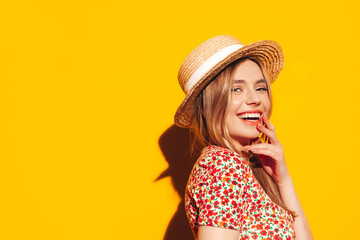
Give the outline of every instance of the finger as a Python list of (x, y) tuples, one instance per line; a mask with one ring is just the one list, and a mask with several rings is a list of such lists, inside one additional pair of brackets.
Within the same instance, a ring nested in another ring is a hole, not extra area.
[(276, 136), (275, 132), (259, 124), (256, 125), (256, 126), (258, 130), (259, 131), (266, 135), (269, 138), (270, 142), (275, 144), (279, 143), (279, 142)]
[(271, 124), (269, 120), (265, 114), (263, 114), (263, 122), (264, 122), (266, 127), (271, 130), (275, 132), (275, 127)]
[(253, 151), (252, 150), (268, 149), (273, 149), (276, 147), (271, 144), (267, 143), (259, 143), (261, 144), (256, 144), (244, 146), (245, 149)]
[(275, 145), (266, 143), (263, 143), (259, 144), (255, 144), (243, 147), (247, 150), (254, 151), (259, 151), (268, 150), (274, 152), (276, 154), (280, 154), (282, 153), (282, 149), (279, 149), (279, 147)]
[(261, 154), (264, 155), (269, 156), (275, 159), (283, 155), (283, 150), (279, 148), (279, 147), (272, 144), (264, 143), (260, 144), (257, 144), (246, 146), (244, 148), (249, 151), (251, 151), (257, 154)]
[(277, 154), (272, 151), (269, 149), (251, 149), (252, 152), (258, 155), (262, 155), (267, 156), (273, 159), (277, 159)]

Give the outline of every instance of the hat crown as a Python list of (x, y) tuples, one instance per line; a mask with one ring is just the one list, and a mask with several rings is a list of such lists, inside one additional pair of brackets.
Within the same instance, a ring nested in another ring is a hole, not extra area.
[(238, 44), (243, 45), (239, 40), (232, 36), (228, 35), (219, 35), (207, 40), (198, 46), (189, 54), (180, 67), (178, 75), (178, 81), (183, 91), (187, 94), (188, 90), (184, 88), (188, 82), (190, 78), (199, 67), (207, 60), (216, 53), (225, 48), (233, 45)]

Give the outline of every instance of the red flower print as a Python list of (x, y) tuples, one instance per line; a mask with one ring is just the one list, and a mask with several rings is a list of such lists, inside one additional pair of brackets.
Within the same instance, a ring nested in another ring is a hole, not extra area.
[(263, 229), (261, 225), (262, 224), (258, 224), (257, 226), (256, 224), (256, 229), (259, 230)]
[(282, 240), (282, 239), (279, 235), (275, 235), (274, 238), (276, 240)]
[(224, 147), (210, 146), (203, 150), (199, 160), (195, 164), (191, 173), (186, 187), (185, 196), (185, 209), (192, 229), (196, 237), (198, 231), (198, 227), (202, 225), (221, 227), (231, 229), (240, 230), (245, 236), (241, 235), (240, 239), (244, 240), (255, 239), (283, 239), (290, 240), (294, 238), (293, 220), (290, 214), (271, 201), (257, 181), (248, 165), (240, 155)]

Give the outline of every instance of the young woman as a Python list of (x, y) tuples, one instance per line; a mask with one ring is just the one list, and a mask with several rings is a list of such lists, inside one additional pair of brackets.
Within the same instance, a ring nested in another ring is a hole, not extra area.
[(195, 238), (200, 240), (243, 239), (312, 239), (310, 228), (294, 188), (293, 183), (287, 168), (282, 147), (276, 136), (274, 127), (269, 121), (272, 107), (270, 85), (277, 77), (283, 66), (283, 52), (276, 42), (266, 40), (244, 45), (232, 36), (222, 35), (210, 39), (198, 46), (183, 62), (178, 75), (179, 82), (186, 95), (175, 116), (175, 124), (181, 127), (191, 128), (201, 143), (205, 146), (189, 177), (185, 195), (186, 212)]

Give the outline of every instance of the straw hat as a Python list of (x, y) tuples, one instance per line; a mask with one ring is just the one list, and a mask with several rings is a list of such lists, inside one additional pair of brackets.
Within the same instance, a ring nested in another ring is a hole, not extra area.
[(264, 40), (244, 45), (239, 40), (232, 36), (226, 35), (221, 35), (212, 38), (202, 43), (191, 52), (181, 65), (178, 75), (179, 84), (186, 95), (185, 98), (179, 107), (174, 117), (175, 124), (180, 127), (187, 128), (191, 127), (191, 115), (194, 102), (197, 97), (210, 81), (231, 63), (241, 58), (250, 58), (255, 60), (261, 67), (269, 82), (272, 83), (278, 76), (284, 64), (284, 59), (282, 50), (279, 44), (270, 40)]

